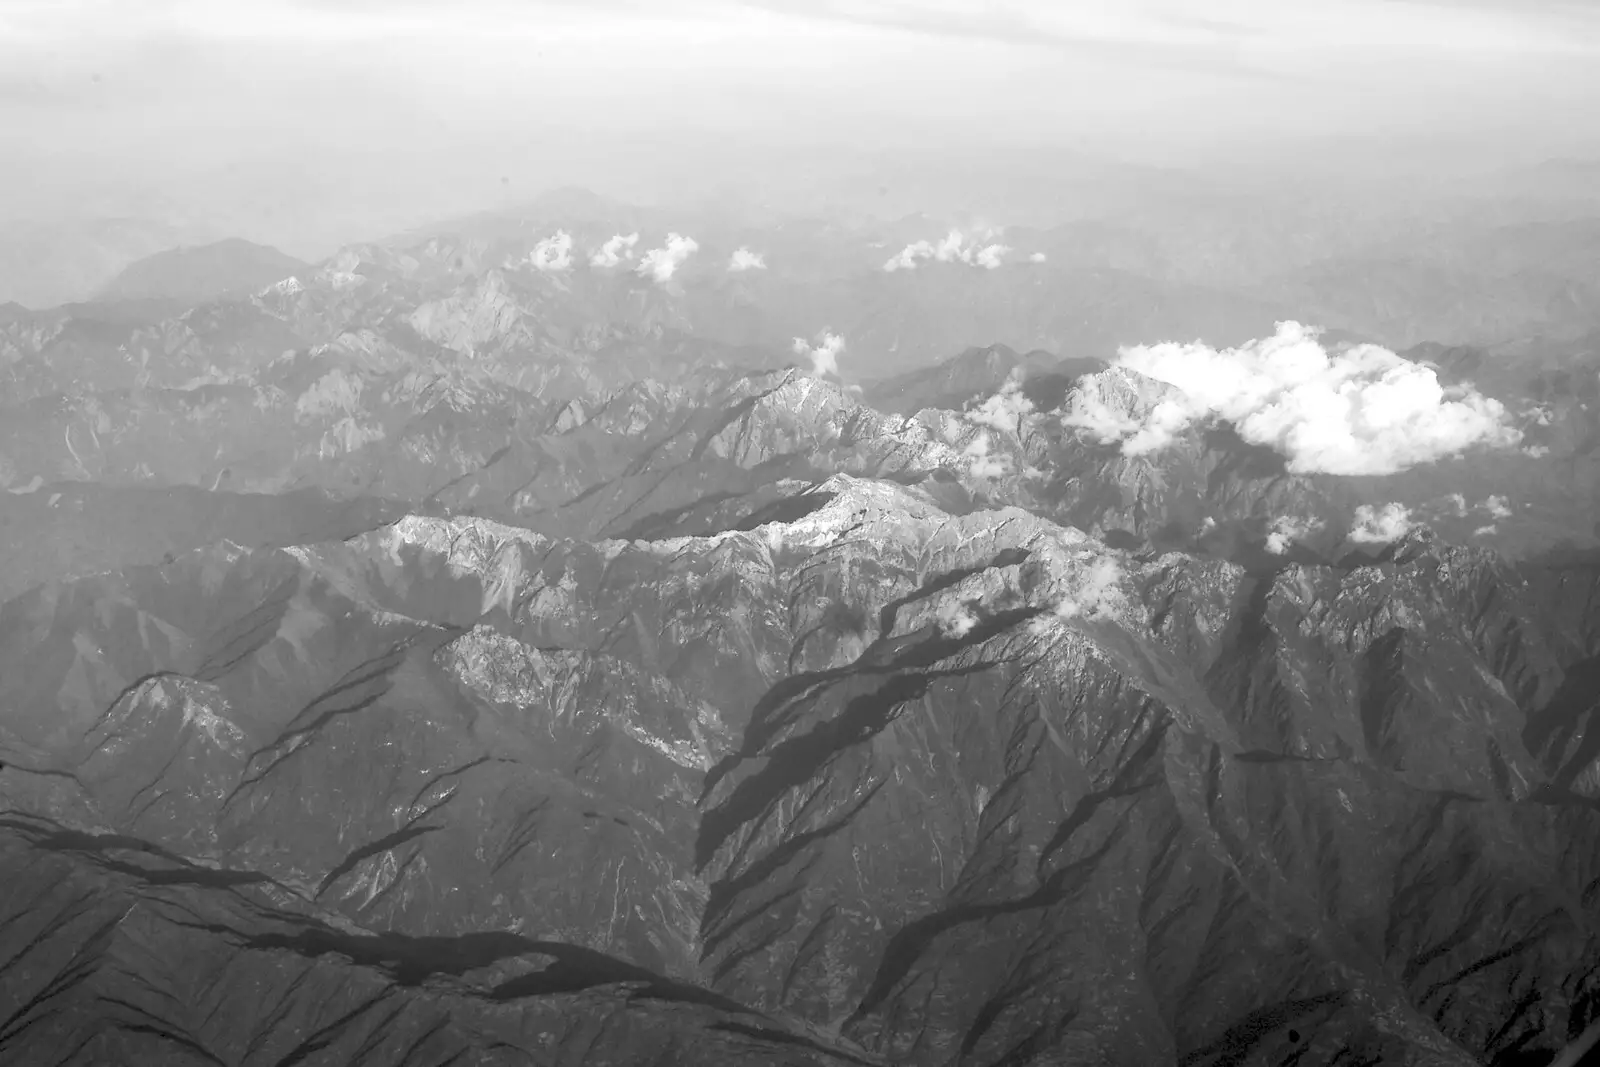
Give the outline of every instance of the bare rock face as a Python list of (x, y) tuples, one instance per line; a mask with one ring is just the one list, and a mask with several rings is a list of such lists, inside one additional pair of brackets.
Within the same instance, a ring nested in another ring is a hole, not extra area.
[[(315, 488), (339, 498), (405, 501), (413, 511), (469, 512), (561, 535), (593, 538), (703, 534), (753, 520), (765, 510), (838, 472), (923, 485), (947, 511), (1018, 506), (1106, 539), (1114, 546), (1196, 551), (1261, 568), (1285, 553), (1303, 562), (1338, 563), (1358, 505), (1394, 501), (1455, 541), (1491, 544), (1520, 558), (1594, 539), (1582, 503), (1600, 488), (1587, 457), (1588, 409), (1548, 400), (1545, 378), (1503, 382), (1508, 403), (1525, 404), (1527, 450), (1462, 457), (1389, 476), (1356, 479), (1290, 472), (1276, 452), (1244, 441), (1226, 425), (1162, 425), (1174, 387), (1081, 358), (1056, 361), (999, 348), (973, 350), (927, 373), (859, 389), (785, 367), (789, 354), (705, 341), (685, 332), (673, 295), (658, 286), (496, 267), (490, 250), (435, 241), (410, 253), (360, 248), (246, 299), (209, 304), (160, 322), (125, 324), (31, 317), (7, 324), (7, 401), (0, 424), (0, 487), (53, 493), (61, 483), (260, 494)], [(1563, 449), (1561, 463), (1542, 460), (1552, 445)], [(946, 406), (907, 407), (924, 397)], [(1488, 521), (1503, 511), (1519, 522)]]
[[(247, 298), (116, 324), (18, 314), (1, 322), (0, 567), (0, 1063), (648, 1064), (1149, 1065), (1546, 1064), (1600, 1018), (1600, 571), (1571, 520), (1593, 474), (1578, 452), (1583, 409), (1540, 415), (1571, 461), (1497, 496), (1534, 459), (1479, 455), (1380, 479), (1301, 474), (1222, 424), (1173, 424), (1158, 448), (1127, 447), (1126, 428), (1151, 425), (1171, 387), (1093, 362), (977, 348), (935, 372), (861, 389), (685, 332), (688, 298), (659, 285), (535, 272), (517, 247), (438, 236), (410, 248), (359, 247)], [(1356, 507), (1394, 501), (1396, 526), (1380, 536), (1356, 529)]]
[(414, 516), (343, 541), (254, 550), (226, 543), (148, 565), (41, 586), (0, 608), (7, 930), (8, 1049), (25, 1058), (79, 1033), (75, 1062), (270, 1062), (309, 1041), (307, 1063), (459, 1056), (465, 1063), (580, 1055), (584, 1062), (1181, 1063), (1512, 1063), (1561, 1047), (1595, 1017), (1600, 819), (1587, 799), (1596, 770), (1568, 709), (1591, 652), (1565, 638), (1590, 575), (1575, 568), (1527, 577), (1493, 555), (1415, 534), (1359, 567), (1285, 563), (1273, 574), (1182, 553), (1127, 553), (1018, 507), (950, 514), (927, 489), (837, 474), (779, 518), (707, 535), (621, 540), (556, 537), (479, 517)]

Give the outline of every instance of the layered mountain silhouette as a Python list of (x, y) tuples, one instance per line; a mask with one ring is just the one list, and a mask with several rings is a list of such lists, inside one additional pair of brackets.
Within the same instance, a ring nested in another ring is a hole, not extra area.
[[(353, 249), (250, 290), (166, 311), (15, 310), (0, 327), (0, 1062), (68, 1064), (942, 1064), (1570, 1064), (1600, 1023), (1600, 545), (1595, 514), (1600, 377), (1583, 337), (1487, 348), (1425, 344), (1402, 356), (1435, 369), (1442, 397), (1494, 399), (1507, 433), (1374, 474), (1309, 468), (1253, 421), (1200, 411), (1180, 388), (1121, 360), (1116, 343), (1189, 341), (1207, 322), (1141, 306), (1082, 321), (1084, 288), (999, 340), (941, 336), (940, 314), (1004, 321), (1020, 276), (952, 260), (876, 274), (857, 329), (810, 312), (837, 283), (827, 243), (792, 233), (819, 281), (780, 298), (780, 262), (734, 272), (715, 234), (665, 280), (638, 269), (665, 234), (646, 233), (610, 268), (589, 259), (637, 218), (594, 219), (607, 205), (566, 196), (569, 269), (545, 227), (481, 223)], [(1319, 343), (1352, 366), (1375, 358), (1359, 337), (1327, 333)], [(872, 365), (892, 341), (945, 358)], [(863, 363), (818, 357), (832, 328)]]
[(248, 295), (306, 269), (307, 264), (275, 249), (239, 239), (228, 239), (217, 242), (165, 251), (143, 258), (124, 268), (95, 294), (94, 302), (110, 302), (147, 300), (180, 302), (186, 307), (231, 295)]

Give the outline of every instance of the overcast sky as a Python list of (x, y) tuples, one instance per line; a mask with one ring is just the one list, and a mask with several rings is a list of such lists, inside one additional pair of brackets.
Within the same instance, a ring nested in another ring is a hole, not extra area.
[[(1180, 165), (1205, 158), (1302, 159), (1353, 170), (1378, 164), (1356, 144), (1476, 143), (1488, 159), (1503, 151), (1595, 155), (1600, 136), (1600, 2), (1544, 0), (597, 0), (0, 0), (0, 127), (7, 143), (1, 188), (8, 216), (101, 209), (301, 215), (302, 230), (338, 217), (460, 210), (570, 182), (636, 195), (828, 174), (870, 174), (886, 160), (985, 162), (1074, 149)], [(304, 221), (309, 202), (325, 221)]]

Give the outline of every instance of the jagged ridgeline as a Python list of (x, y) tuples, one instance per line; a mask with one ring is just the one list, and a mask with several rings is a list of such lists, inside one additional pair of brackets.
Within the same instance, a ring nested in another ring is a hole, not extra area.
[(943, 1063), (1533, 1063), (1592, 1022), (1600, 829), (1590, 737), (1600, 584), (1592, 563), (1522, 567), (1418, 533), (1358, 567), (1287, 563), (1270, 573), (1181, 553), (1128, 553), (1015, 507), (953, 515), (918, 487), (840, 475), (792, 499), (785, 515), (697, 535), (625, 540), (554, 537), (473, 517), (412, 517), (347, 540), (284, 548), (217, 546), (26, 591), (0, 609), (5, 756), (0, 937), (8, 1062)]
[[(350, 252), (301, 279), (155, 321), (11, 325), (0, 460), (0, 1064), (734, 1065), (1571, 1065), (1600, 1017), (1600, 562), (1593, 545), (1593, 375), (1555, 391), (1537, 367), (1494, 383), (1508, 413), (1496, 439), (1385, 467), (1358, 441), (1325, 463), (1133, 366), (993, 347), (864, 387), (840, 380), (832, 334), (786, 352), (696, 339), (668, 296), (565, 292), (480, 256), (469, 283), (439, 264), (479, 253), (444, 244), (425, 254)], [(1471, 354), (1432, 353), (1447, 383)]]

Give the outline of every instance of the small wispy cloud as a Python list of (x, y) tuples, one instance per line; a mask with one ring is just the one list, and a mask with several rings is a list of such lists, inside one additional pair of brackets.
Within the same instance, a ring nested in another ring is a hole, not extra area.
[(1491, 495), (1484, 500), (1481, 507), (1497, 520), (1511, 517), (1513, 513), (1506, 497), (1502, 495)]
[(930, 242), (923, 240), (908, 245), (884, 263), (882, 270), (890, 273), (900, 270), (915, 270), (919, 260), (932, 258), (934, 254), (934, 247)]
[(539, 241), (535, 246), (530, 256), (530, 263), (536, 269), (543, 272), (564, 272), (570, 270), (572, 266), (571, 254), (573, 246), (573, 240), (570, 234), (565, 231), (559, 231), (552, 236)]
[(1600, 21), (1585, 5), (1554, 0), (1538, 3), (1490, 0), (1456, 3), (1399, 3), (1347, 0), (1327, 5), (1252, 3), (1230, 5), (1221, 13), (1200, 15), (1181, 3), (1040, 3), (1036, 0), (768, 0), (744, 0), (768, 8), (970, 42), (985, 39), (1040, 48), (1115, 57), (1124, 62), (1155, 62), (1178, 71), (1213, 72), (1220, 67), (1263, 80), (1284, 81), (1279, 64), (1268, 62), (1265, 56), (1316, 46), (1338, 50), (1375, 39), (1425, 55), (1468, 49), (1477, 52), (1551, 56), (1596, 54), (1593, 34)]
[(1292, 543), (1299, 542), (1322, 528), (1324, 524), (1320, 519), (1289, 516), (1281, 516), (1275, 520), (1269, 532), (1265, 546), (1267, 551), (1276, 555), (1284, 554)]
[(839, 376), (837, 358), (845, 349), (845, 342), (842, 336), (823, 330), (811, 343), (800, 337), (793, 338), (792, 350), (796, 354), (811, 361), (813, 374), (819, 377), (826, 376)]
[(963, 638), (981, 621), (974, 610), (977, 600), (968, 601), (946, 601), (939, 604), (935, 614), (936, 622), (942, 635), (953, 638)]
[(665, 283), (673, 277), (677, 270), (700, 246), (693, 238), (671, 232), (668, 236), (663, 246), (645, 251), (635, 269), (637, 274), (650, 277), (658, 283)]
[(1009, 246), (997, 243), (980, 246), (977, 241), (969, 241), (960, 230), (952, 229), (937, 243), (927, 240), (912, 242), (884, 263), (882, 269), (887, 272), (915, 270), (921, 262), (959, 263), (993, 270), (1002, 266), (1004, 256), (1012, 250)]
[(753, 252), (745, 247), (740, 247), (732, 253), (727, 268), (729, 272), (742, 272), (752, 270), (766, 270), (766, 264), (764, 254)]
[(633, 249), (639, 240), (639, 234), (635, 232), (628, 235), (616, 235), (610, 238), (591, 255), (590, 264), (595, 267), (606, 268), (616, 267), (625, 259), (633, 259)]
[(1123, 455), (1141, 456), (1167, 448), (1195, 419), (1191, 404), (1174, 387), (1117, 367), (1081, 379), (1060, 419), (1063, 426), (1084, 431), (1101, 444), (1119, 444)]
[(952, 229), (933, 249), (933, 257), (940, 262), (970, 261), (970, 250), (963, 249), (963, 235), (958, 231)]
[(1353, 523), (1348, 536), (1351, 541), (1362, 543), (1386, 543), (1396, 541), (1412, 529), (1414, 525), (1408, 508), (1398, 503), (1389, 503), (1381, 506), (1361, 505), (1355, 509)]
[(999, 391), (984, 400), (980, 405), (963, 414), (968, 421), (1019, 436), (1022, 418), (1035, 411), (1032, 401), (1022, 392), (1022, 380), (1020, 375), (1015, 372), (1009, 375)]
[(963, 456), (969, 460), (968, 473), (973, 477), (986, 480), (1002, 477), (1012, 472), (1014, 468), (1012, 457), (1005, 453), (996, 453), (992, 451), (992, 444), (989, 434), (985, 432), (977, 435), (963, 451)]
[(1113, 557), (1105, 556), (1095, 560), (1077, 576), (1073, 589), (1055, 604), (1054, 613), (1058, 618), (1068, 619), (1083, 616), (1092, 616), (1114, 611), (1124, 599), (1120, 586), (1124, 577), (1121, 567)]
[(1004, 255), (1011, 251), (1010, 247), (997, 243), (986, 246), (975, 253), (973, 259), (974, 264), (990, 270), (999, 269), (1002, 265)]

